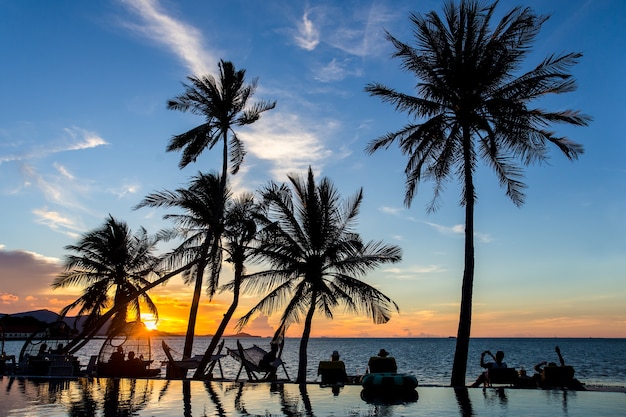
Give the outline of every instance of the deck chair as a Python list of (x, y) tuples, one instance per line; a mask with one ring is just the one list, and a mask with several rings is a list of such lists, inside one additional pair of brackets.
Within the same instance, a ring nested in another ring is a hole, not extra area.
[(91, 355), (88, 363), (86, 367), (82, 373), (86, 376), (89, 377), (93, 376), (95, 374), (97, 367), (97, 363), (98, 355)]
[(517, 384), (519, 380), (519, 375), (515, 368), (494, 368), (487, 370), (487, 377), (485, 381), (485, 386), (502, 385), (508, 385), (512, 386)]
[[(168, 359), (166, 367), (166, 378), (171, 379), (183, 379), (187, 377), (188, 370), (197, 368), (202, 358), (202, 355), (197, 355), (192, 358), (180, 360), (181, 361), (174, 360), (172, 353), (172, 349), (162, 340), (162, 347), (167, 358)], [(216, 354), (212, 355), (208, 366), (206, 375), (211, 375), (216, 364), (217, 364), (220, 372), (221, 378), (224, 379), (223, 368), (222, 370), (221, 358), (225, 356), (221, 353), (225, 342), (224, 340), (218, 345)]]
[(558, 388), (567, 387), (571, 384), (574, 379), (575, 369), (571, 366), (545, 366), (542, 373), (541, 386), (550, 388), (553, 387)]
[(282, 368), (288, 381), (290, 381), (284, 362), (278, 356), (273, 365), (275, 369), (260, 368), (259, 364), (267, 352), (255, 344), (252, 347), (244, 349), (239, 340), (237, 340), (237, 349), (233, 349), (227, 348), (227, 354), (239, 362), (240, 362), (240, 367), (235, 380), (239, 379), (241, 372), (245, 369), (249, 381), (263, 381), (275, 374), (278, 368), (282, 366)]
[(323, 385), (344, 384), (348, 382), (348, 377), (346, 373), (345, 365), (343, 361), (320, 361), (318, 367), (318, 373), (321, 377), (321, 384)]

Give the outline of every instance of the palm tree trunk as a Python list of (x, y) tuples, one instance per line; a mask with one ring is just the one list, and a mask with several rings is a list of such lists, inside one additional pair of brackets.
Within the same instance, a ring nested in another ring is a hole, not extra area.
[(460, 387), (465, 386), (466, 373), (469, 348), (471, 324), (474, 271), (474, 205), (475, 201), (474, 194), (471, 147), (469, 131), (464, 128), (464, 146), (465, 206), (465, 254), (459, 322), (454, 360), (451, 377), (451, 386), (456, 387)]
[(315, 292), (312, 296), (311, 306), (310, 307), (305, 320), (304, 327), (299, 349), (299, 363), (297, 377), (295, 382), (302, 384), (306, 383), (307, 367), (307, 351), (308, 343), (310, 336), (312, 325), (312, 320), (314, 315), (317, 296)]
[(233, 299), (231, 305), (224, 315), (220, 324), (212, 338), (210, 343), (205, 352), (193, 376), (194, 379), (202, 379), (206, 368), (214, 351), (223, 335), (227, 326), (238, 306), (239, 297), (240, 293), (241, 281), (243, 273), (243, 262), (237, 262), (235, 266), (233, 293)]
[(222, 176), (220, 180), (221, 189), (224, 191), (226, 187), (228, 168), (228, 128), (223, 129), (223, 157)]
[(206, 264), (206, 256), (203, 252), (202, 258), (198, 264), (192, 301), (190, 309), (188, 325), (183, 352), (183, 359), (191, 357), (195, 332), (195, 328), (199, 306), (200, 298), (202, 291), (203, 277)]

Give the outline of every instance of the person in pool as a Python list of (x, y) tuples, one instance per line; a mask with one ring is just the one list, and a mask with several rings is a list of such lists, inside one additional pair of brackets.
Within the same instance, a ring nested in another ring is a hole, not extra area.
[[(507, 368), (507, 364), (503, 361), (504, 357), (504, 351), (497, 351), (495, 356), (489, 351), (485, 351), (481, 353), (480, 366), (486, 369), (486, 371), (481, 373), (476, 380), (470, 387), (474, 388), (479, 386), (487, 381), (487, 373), (489, 369), (496, 369)], [(485, 362), (485, 356), (488, 355), (493, 358), (494, 362)]]

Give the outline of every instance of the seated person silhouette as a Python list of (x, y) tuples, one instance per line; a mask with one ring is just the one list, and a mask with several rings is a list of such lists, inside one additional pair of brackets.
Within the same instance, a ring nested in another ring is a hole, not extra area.
[(318, 368), (318, 375), (321, 375), (321, 384), (343, 384), (349, 381), (348, 380), (344, 362), (339, 359), (340, 357), (339, 352), (336, 350), (332, 353), (330, 361), (320, 361)]
[(368, 366), (369, 373), (397, 373), (397, 366), (395, 358), (391, 357), (385, 349), (381, 349), (376, 357), (375, 355), (369, 359)]
[(111, 364), (117, 364), (122, 365), (124, 362), (125, 357), (123, 349), (121, 346), (118, 346), (116, 350), (112, 353), (110, 358), (109, 361)]
[(576, 379), (574, 377), (575, 372), (573, 366), (566, 366), (559, 347), (556, 345), (555, 350), (558, 356), (560, 367), (554, 362), (543, 361), (534, 366), (535, 374), (532, 378), (538, 386), (543, 388), (562, 387), (568, 387), (577, 390), (585, 390), (584, 386)]
[(272, 342), (270, 345), (270, 351), (266, 353), (260, 361), (258, 365), (260, 369), (269, 372), (264, 379), (272, 380), (276, 378), (277, 366), (276, 362), (278, 349), (278, 344)]
[(64, 347), (63, 343), (59, 343), (56, 349), (52, 349), (50, 352), (51, 354), (55, 354), (60, 355), (65, 353)]
[[(504, 356), (504, 351), (497, 351), (495, 356), (489, 351), (485, 351), (481, 353), (480, 366), (486, 369), (487, 371), (481, 373), (474, 383), (469, 387), (478, 387), (482, 384), (488, 383), (488, 370), (491, 369), (496, 369), (507, 368), (507, 363), (503, 362)], [(494, 362), (484, 362), (485, 355), (490, 355), (494, 360)]]
[(40, 346), (38, 353), (38, 356), (41, 357), (42, 357), (48, 353), (47, 350), (47, 345), (48, 344), (44, 343)]
[(145, 365), (143, 361), (135, 356), (135, 352), (133, 351), (129, 351), (128, 355), (128, 359), (126, 360), (126, 364), (125, 364), (130, 372), (138, 372), (144, 369), (145, 369)]

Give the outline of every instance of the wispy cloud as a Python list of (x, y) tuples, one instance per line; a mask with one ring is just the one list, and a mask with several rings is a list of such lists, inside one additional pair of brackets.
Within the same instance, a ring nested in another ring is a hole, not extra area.
[(33, 213), (36, 217), (38, 223), (43, 224), (51, 228), (51, 229), (59, 231), (73, 238), (78, 238), (83, 230), (83, 228), (70, 218), (56, 211), (51, 211), (44, 208), (42, 209), (37, 209), (33, 210)]
[(379, 212), (380, 211), (384, 213), (389, 214), (396, 216), (398, 216), (402, 214), (406, 211), (405, 209), (396, 207), (383, 206), (379, 208)]
[(339, 61), (335, 58), (333, 58), (330, 63), (318, 70), (316, 72), (315, 78), (322, 82), (329, 82), (340, 81), (349, 76), (358, 76), (362, 75), (362, 70), (358, 69), (350, 69), (350, 61), (348, 60)]
[(202, 43), (202, 34), (200, 30), (167, 14), (161, 7), (157, 0), (118, 0), (143, 20), (142, 24), (126, 22), (125, 26), (133, 31), (166, 47), (180, 59), (193, 75), (202, 75), (212, 71), (216, 67), (218, 60), (215, 54), (207, 51)]
[[(64, 128), (65, 135), (61, 138), (53, 141), (49, 141), (43, 145), (39, 144), (28, 146), (23, 145), (21, 150), (8, 155), (0, 155), (0, 166), (3, 162), (16, 161), (25, 161), (44, 158), (52, 154), (95, 148), (101, 146), (108, 145), (108, 143), (96, 133), (77, 127)], [(13, 146), (18, 148), (18, 145)]]
[[(451, 226), (445, 226), (438, 224), (427, 222), (423, 222), (432, 227), (440, 233), (446, 235), (458, 235), (462, 236), (465, 232), (465, 227), (463, 224), (459, 224)], [(474, 237), (478, 239), (482, 243), (489, 243), (493, 241), (492, 235), (474, 231)]]
[(315, 25), (312, 20), (309, 19), (309, 13), (307, 10), (302, 17), (302, 20), (298, 23), (297, 28), (297, 32), (294, 37), (294, 42), (300, 47), (306, 50), (311, 51), (315, 49), (319, 43), (320, 34), (318, 29)]
[(438, 274), (448, 271), (440, 265), (433, 264), (431, 265), (415, 265), (402, 268), (398, 267), (393, 267), (384, 269), (384, 273), (392, 274), (393, 278), (399, 280), (420, 280), (429, 279), (432, 274)]
[(271, 166), (270, 171), (273, 178), (279, 181), (285, 181), (287, 173), (302, 172), (310, 165), (319, 167), (323, 161), (333, 156), (333, 152), (325, 146), (321, 139), (323, 131), (325, 135), (332, 136), (331, 132), (336, 129), (335, 122), (331, 121), (314, 123), (309, 123), (296, 114), (274, 114), (269, 113), (262, 120), (251, 127), (252, 133), (241, 133), (241, 138), (246, 142), (246, 147), (256, 158), (269, 162)]

